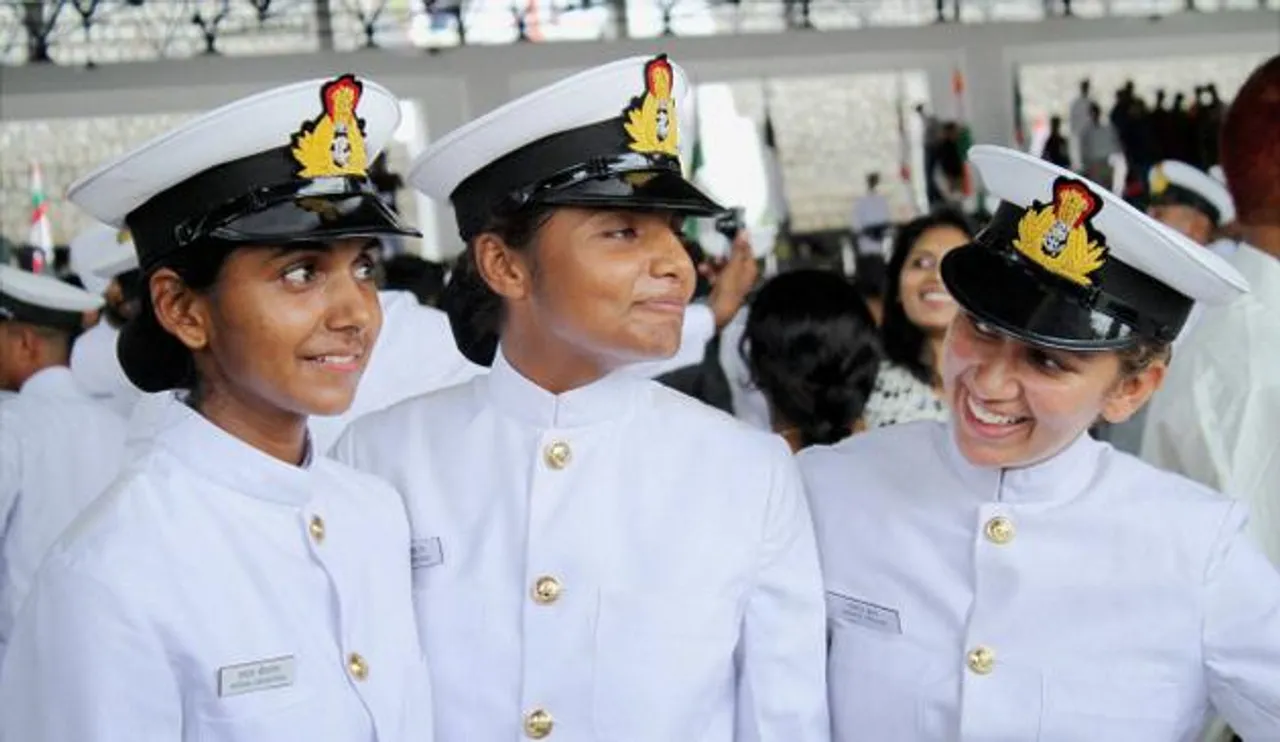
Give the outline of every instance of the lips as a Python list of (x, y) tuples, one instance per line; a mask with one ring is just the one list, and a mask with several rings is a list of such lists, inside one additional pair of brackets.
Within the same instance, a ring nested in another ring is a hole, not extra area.
[(928, 304), (949, 305), (954, 304), (954, 300), (951, 296), (945, 289), (935, 286), (928, 286), (919, 293), (919, 297), (921, 301)]
[(307, 362), (328, 370), (345, 373), (357, 371), (361, 368), (361, 362), (364, 356), (364, 351), (346, 351), (342, 352), (333, 352), (307, 356), (304, 358)]
[(1004, 414), (991, 409), (965, 390), (963, 394), (963, 415), (967, 428), (980, 437), (990, 439), (998, 439), (1010, 435), (1031, 421), (1031, 417)]

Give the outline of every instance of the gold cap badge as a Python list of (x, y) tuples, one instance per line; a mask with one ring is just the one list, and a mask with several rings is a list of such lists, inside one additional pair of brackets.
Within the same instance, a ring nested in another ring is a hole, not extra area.
[(1163, 195), (1170, 185), (1170, 181), (1164, 171), (1163, 165), (1157, 165), (1151, 170), (1150, 185), (1150, 191), (1152, 195), (1158, 196)]
[(298, 177), (305, 178), (348, 176), (365, 176), (367, 172), (367, 156), (364, 139), (364, 123), (356, 114), (364, 85), (353, 75), (346, 74), (324, 84), (320, 90), (323, 111), (316, 119), (306, 122), (291, 138), (292, 154), (300, 167)]
[(637, 153), (654, 154), (665, 154), (678, 158), (678, 128), (674, 95), (674, 70), (664, 53), (646, 63), (644, 72), (645, 92), (634, 99), (625, 111), (624, 129), (630, 138), (629, 148)]
[(1091, 220), (1102, 204), (1083, 181), (1059, 177), (1053, 187), (1053, 203), (1043, 206), (1035, 201), (1018, 223), (1018, 238), (1013, 241), (1014, 249), (1050, 273), (1082, 286), (1091, 286), (1093, 282), (1091, 277), (1105, 262), (1107, 251), (1104, 239), (1091, 229)]

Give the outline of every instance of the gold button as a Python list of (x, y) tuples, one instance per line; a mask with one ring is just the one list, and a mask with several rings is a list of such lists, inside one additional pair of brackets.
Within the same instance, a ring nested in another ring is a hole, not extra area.
[(325, 535), (325, 524), (322, 518), (316, 515), (311, 518), (309, 526), (309, 531), (312, 538), (317, 544), (323, 543)]
[(969, 669), (976, 674), (981, 675), (985, 675), (989, 674), (993, 671), (995, 659), (995, 651), (985, 646), (979, 646), (972, 650), (968, 653), (967, 662)]
[(365, 680), (368, 675), (368, 666), (364, 658), (357, 653), (351, 653), (348, 659), (348, 669), (352, 677), (359, 681)]
[(557, 470), (563, 470), (569, 463), (572, 456), (572, 452), (568, 443), (561, 441), (556, 441), (548, 446), (545, 451), (544, 456), (546, 464), (551, 468)]
[(1015, 533), (1015, 529), (1012, 521), (1003, 516), (998, 516), (989, 520), (985, 526), (985, 534), (988, 540), (998, 545), (1003, 545), (1009, 543), (1014, 537)]
[(536, 709), (526, 714), (524, 720), (524, 729), (525, 733), (529, 738), (536, 739), (543, 739), (550, 735), (554, 726), (554, 721), (551, 715), (543, 709)]
[(549, 576), (542, 576), (535, 583), (533, 591), (533, 597), (536, 602), (543, 605), (549, 605), (555, 602), (560, 596), (562, 589), (562, 585), (556, 578)]

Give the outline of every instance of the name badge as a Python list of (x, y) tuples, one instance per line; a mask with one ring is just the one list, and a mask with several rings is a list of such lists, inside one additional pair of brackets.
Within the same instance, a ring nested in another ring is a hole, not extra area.
[(900, 616), (897, 610), (885, 607), (830, 591), (826, 591), (826, 598), (828, 620), (834, 623), (846, 622), (886, 634), (902, 634)]
[(435, 537), (413, 540), (411, 544), (411, 570), (418, 570), (441, 565), (444, 561), (442, 546), (440, 538)]
[(295, 679), (295, 660), (293, 656), (280, 657), (221, 668), (218, 673), (218, 695), (222, 698), (292, 686)]

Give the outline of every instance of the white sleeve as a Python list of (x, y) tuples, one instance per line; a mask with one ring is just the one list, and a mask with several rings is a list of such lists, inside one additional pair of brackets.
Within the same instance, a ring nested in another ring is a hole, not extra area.
[(7, 542), (14, 512), (20, 492), (22, 468), (20, 425), (10, 409), (7, 415), (4, 409), (0, 409), (0, 661), (3, 660), (12, 626), (16, 591), (10, 583), (10, 566), (7, 561)]
[(677, 369), (699, 364), (703, 359), (707, 343), (715, 336), (716, 330), (714, 314), (706, 304), (691, 304), (685, 308), (680, 347), (672, 357), (658, 361), (639, 363), (627, 367), (628, 372), (644, 377), (653, 378)]
[(1237, 734), (1246, 740), (1274, 739), (1280, 727), (1280, 575), (1244, 534), (1246, 507), (1234, 503), (1219, 529), (1219, 537), (1205, 574), (1203, 648), (1210, 698), (1213, 704)]
[(775, 473), (772, 496), (766, 519), (760, 568), (745, 613), (740, 657), (739, 700), (740, 705), (738, 739), (765, 742), (826, 742), (830, 735), (826, 688), (826, 640), (825, 603), (813, 525), (798, 469), (793, 458), (789, 454)]
[(179, 740), (183, 738), (182, 701), (167, 655), (154, 630), (114, 590), (52, 557), (41, 570), (18, 618), (12, 639), (0, 671), (0, 739), (27, 742), (137, 742), (141, 740)]

